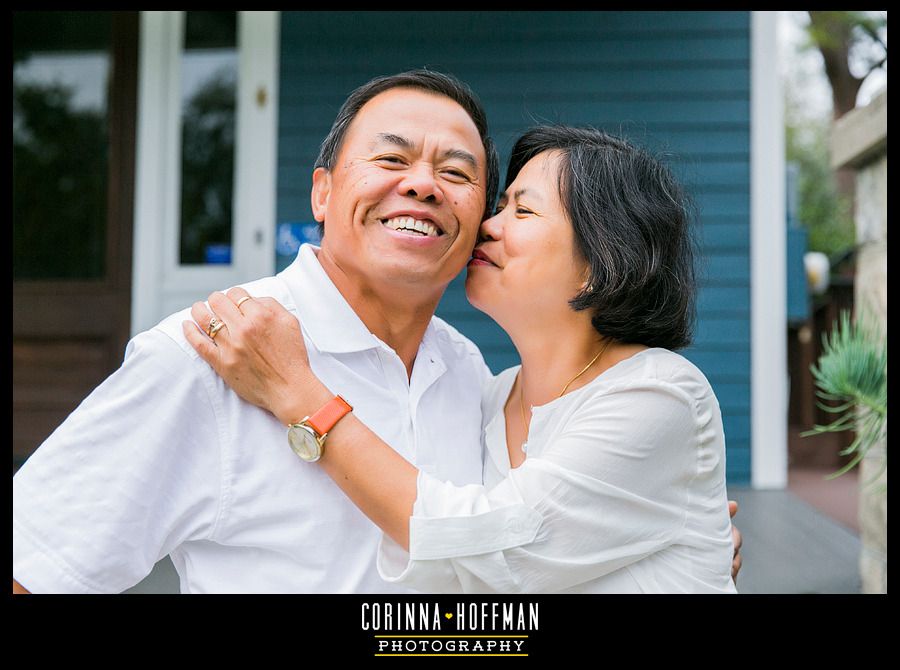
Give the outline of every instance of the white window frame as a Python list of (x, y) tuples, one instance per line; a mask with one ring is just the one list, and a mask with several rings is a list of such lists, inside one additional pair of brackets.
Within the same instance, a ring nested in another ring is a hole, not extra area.
[(274, 245), (277, 181), (277, 112), (278, 106), (279, 12), (238, 12), (238, 82), (236, 108), (235, 175), (233, 208), (232, 259), (231, 265), (183, 265), (179, 264), (181, 139), (181, 95), (180, 72), (184, 40), (184, 12), (176, 11), (141, 12), (141, 33), (138, 104), (131, 335), (150, 328), (167, 315), (206, 298), (211, 292), (275, 273), (275, 249)]

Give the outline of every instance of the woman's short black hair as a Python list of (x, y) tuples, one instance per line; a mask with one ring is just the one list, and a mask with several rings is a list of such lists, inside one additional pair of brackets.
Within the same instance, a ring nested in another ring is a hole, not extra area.
[(394, 88), (412, 88), (445, 96), (459, 104), (469, 115), (478, 131), (486, 155), (486, 203), (484, 217), (490, 216), (499, 187), (499, 157), (494, 143), (489, 134), (486, 114), (480, 101), (470, 87), (454, 76), (426, 69), (416, 69), (393, 75), (376, 77), (352, 91), (340, 109), (328, 134), (322, 143), (314, 166), (332, 170), (346, 134), (353, 120), (365, 103), (381, 93)]
[(506, 180), (506, 188), (530, 159), (547, 150), (561, 153), (559, 194), (574, 229), (577, 250), (590, 267), (587, 287), (569, 302), (575, 310), (592, 310), (592, 324), (600, 334), (618, 341), (677, 350), (691, 344), (695, 314), (695, 293), (694, 242), (691, 234), (688, 196), (668, 169), (646, 151), (596, 128), (551, 125), (532, 128), (518, 140), (511, 155)]

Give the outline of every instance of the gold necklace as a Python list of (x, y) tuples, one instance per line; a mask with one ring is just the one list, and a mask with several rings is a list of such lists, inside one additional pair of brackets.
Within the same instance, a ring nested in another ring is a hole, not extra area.
[[(520, 388), (520, 406), (522, 422), (525, 433), (525, 439), (522, 444), (521, 448), (523, 452), (527, 452), (527, 442), (529, 431), (529, 425), (526, 419), (524, 401), (524, 384), (522, 379), (520, 370), (519, 376)], [(611, 342), (608, 338), (596, 356), (592, 359), (590, 363), (571, 379), (563, 388), (558, 397), (562, 397), (570, 385), (578, 378), (582, 375), (599, 359)]]

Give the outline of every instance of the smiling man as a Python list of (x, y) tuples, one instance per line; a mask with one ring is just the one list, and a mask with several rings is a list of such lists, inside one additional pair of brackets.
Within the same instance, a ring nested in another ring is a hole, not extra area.
[[(287, 428), (270, 414), (238, 398), (194, 351), (181, 327), (190, 314), (186, 309), (130, 341), (122, 367), (97, 388), (14, 476), (13, 561), (14, 590), (91, 593), (120, 592), (141, 581), (161, 558), (169, 554), (179, 575), (182, 592), (403, 592), (379, 577), (374, 563), (381, 533), (321, 471), (307, 467), (287, 447)], [(313, 174), (312, 211), (325, 228), (321, 247), (303, 246), (296, 260), (279, 275), (243, 285), (250, 295), (275, 299), (300, 319), (312, 366), (378, 434), (418, 467), (457, 484), (482, 482), (480, 389), (489, 371), (476, 347), (433, 313), (446, 287), (470, 259), (480, 224), (497, 191), (498, 163), (481, 105), (467, 87), (451, 77), (428, 71), (415, 71), (373, 80), (350, 94), (323, 145)], [(217, 293), (209, 303), (224, 323), (212, 337), (227, 337), (229, 324), (221, 307), (230, 298)]]
[(386, 90), (365, 103), (350, 126), (339, 152), (331, 160), (323, 159), (313, 174), (312, 206), (315, 219), (325, 222), (325, 234), (317, 257), (323, 269), (369, 330), (398, 353), (410, 375), (424, 332), (447, 285), (460, 272), (470, 258), (486, 206), (486, 186), (489, 180), (496, 183), (496, 174), (487, 175), (488, 153), (494, 152), (485, 134), (483, 139), (470, 114), (455, 100), (431, 91), (404, 87)]

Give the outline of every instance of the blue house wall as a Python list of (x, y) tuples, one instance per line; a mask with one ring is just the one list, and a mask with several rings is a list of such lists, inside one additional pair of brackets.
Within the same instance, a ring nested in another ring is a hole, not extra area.
[[(692, 194), (697, 210), (701, 284), (695, 343), (682, 353), (700, 367), (712, 383), (722, 408), (727, 442), (729, 483), (750, 482), (750, 14), (746, 12), (423, 12), (283, 12), (281, 26), (281, 68), (279, 126), (278, 222), (312, 222), (309, 200), (310, 173), (318, 148), (347, 93), (372, 77), (424, 66), (455, 75), (468, 83), (483, 100), (504, 168), (514, 140), (525, 128), (539, 122), (590, 124), (624, 136), (664, 156)], [(495, 373), (519, 361), (507, 335), (485, 315), (473, 309), (465, 299), (462, 276), (450, 285), (437, 313), (477, 343)]]

